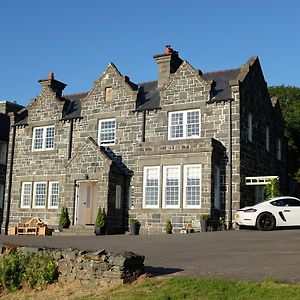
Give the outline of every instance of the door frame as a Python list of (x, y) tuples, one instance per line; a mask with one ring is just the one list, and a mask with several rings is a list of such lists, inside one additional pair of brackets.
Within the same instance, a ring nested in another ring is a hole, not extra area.
[[(80, 186), (81, 183), (96, 183), (100, 181), (98, 180), (76, 180), (75, 183), (75, 208), (74, 221), (74, 225), (87, 225), (85, 224), (80, 224), (78, 223), (79, 217), (79, 209), (80, 205), (79, 204)], [(94, 189), (95, 190), (96, 190), (97, 184), (95, 184)], [(92, 210), (96, 208), (97, 207), (92, 207)], [(96, 203), (96, 199), (92, 202)]]

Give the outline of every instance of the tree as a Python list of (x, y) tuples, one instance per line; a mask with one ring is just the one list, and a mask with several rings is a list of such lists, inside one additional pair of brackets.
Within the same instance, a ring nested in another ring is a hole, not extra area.
[(273, 86), (269, 87), (269, 93), (271, 97), (275, 96), (279, 101), (282, 110), (284, 121), (284, 130), (288, 143), (288, 172), (291, 177), (295, 177), (300, 169), (300, 88), (291, 86), (286, 86), (283, 85), (279, 86)]

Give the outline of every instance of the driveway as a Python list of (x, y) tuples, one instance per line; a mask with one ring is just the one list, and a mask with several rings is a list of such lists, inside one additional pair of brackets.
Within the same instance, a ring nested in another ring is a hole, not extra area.
[(9, 243), (30, 246), (46, 246), (56, 248), (73, 248), (89, 250), (97, 250), (104, 249), (110, 252), (130, 251), (145, 255), (145, 265), (147, 271), (156, 274), (166, 274), (181, 275), (210, 278), (224, 278), (229, 279), (252, 280), (276, 279), (282, 282), (300, 282), (300, 229), (295, 230), (283, 230), (268, 232), (249, 230), (204, 233), (161, 235), (148, 235), (132, 236), (122, 235), (106, 236), (60, 237), (6, 236), (0, 235), (0, 244)]

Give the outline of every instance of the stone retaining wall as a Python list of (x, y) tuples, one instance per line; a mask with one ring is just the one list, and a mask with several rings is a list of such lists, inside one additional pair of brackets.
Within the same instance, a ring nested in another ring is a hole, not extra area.
[[(93, 252), (83, 250), (71, 249), (56, 249), (44, 248), (22, 247), (18, 247), (18, 251), (27, 252), (32, 252), (49, 257), (52, 257), (57, 262), (59, 274), (58, 282), (69, 283), (76, 281), (83, 283), (81, 284), (93, 283), (102, 285), (121, 284), (131, 282), (144, 273), (144, 256), (130, 252), (116, 253), (109, 253), (104, 250)], [(3, 253), (12, 248), (12, 246), (0, 246), (0, 252)]]

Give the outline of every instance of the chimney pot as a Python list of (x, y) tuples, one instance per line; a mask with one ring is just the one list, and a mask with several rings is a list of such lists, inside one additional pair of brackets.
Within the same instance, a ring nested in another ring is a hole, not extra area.
[(166, 45), (165, 50), (165, 54), (167, 55), (171, 55), (173, 51), (173, 50), (170, 45)]
[(54, 78), (54, 73), (52, 72), (50, 72), (48, 78), (49, 80), (53, 80)]

